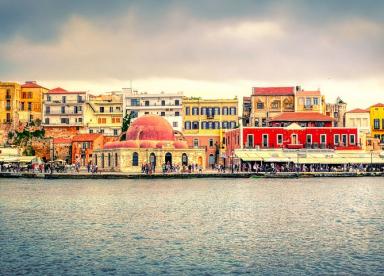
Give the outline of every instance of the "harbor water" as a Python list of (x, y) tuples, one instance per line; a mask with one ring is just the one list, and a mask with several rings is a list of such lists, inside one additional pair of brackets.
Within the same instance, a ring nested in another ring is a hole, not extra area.
[(0, 275), (133, 275), (214, 275), (235, 274), (266, 275), (339, 274), (384, 275), (384, 178), (358, 178), (265, 179), (154, 179), (86, 180), (0, 179)]

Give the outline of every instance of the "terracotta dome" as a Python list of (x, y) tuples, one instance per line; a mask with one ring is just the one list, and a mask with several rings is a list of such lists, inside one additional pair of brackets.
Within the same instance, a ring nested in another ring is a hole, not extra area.
[(131, 140), (129, 141), (121, 141), (109, 142), (104, 145), (105, 150), (106, 149), (123, 148), (139, 148), (138, 141)]
[(126, 134), (126, 140), (148, 140), (163, 141), (165, 140), (170, 141), (174, 141), (175, 139), (173, 128), (167, 120), (160, 116), (154, 115), (144, 115), (144, 116), (137, 118), (131, 125), (128, 130)]
[(173, 144), (173, 146), (177, 149), (187, 149), (188, 147), (188, 145), (186, 141), (175, 141)]

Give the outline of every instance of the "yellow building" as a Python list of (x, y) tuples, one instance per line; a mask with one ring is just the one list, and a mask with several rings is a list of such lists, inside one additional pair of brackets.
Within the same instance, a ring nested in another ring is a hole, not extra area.
[(223, 163), (225, 162), (225, 136), (224, 134), (227, 129), (233, 129), (237, 127), (239, 118), (238, 111), (238, 99), (210, 99), (188, 98), (183, 98), (183, 134), (190, 147), (197, 148), (205, 148), (206, 152), (207, 164), (212, 167), (214, 164)]
[(371, 133), (374, 138), (380, 139), (380, 143), (384, 145), (384, 104), (380, 103), (379, 103), (370, 107), (370, 117)]
[(85, 125), (89, 133), (101, 133), (107, 136), (119, 136), (121, 131), (122, 122), (123, 116), (123, 98), (122, 94), (112, 92), (110, 93), (96, 96), (92, 95), (89, 95), (86, 105), (85, 118)]
[(24, 83), (26, 84), (21, 85), (21, 92), (19, 110), (19, 118), (21, 122), (29, 122), (37, 120), (42, 121), (43, 95), (49, 90), (46, 88), (41, 86), (34, 81), (28, 81)]
[(296, 92), (295, 101), (295, 111), (298, 112), (317, 112), (325, 115), (326, 109), (325, 98), (321, 93), (320, 91), (307, 91), (301, 90)]
[(11, 124), (16, 125), (19, 121), (19, 107), (20, 101), (21, 87), (18, 83), (12, 82), (0, 82), (0, 124)]

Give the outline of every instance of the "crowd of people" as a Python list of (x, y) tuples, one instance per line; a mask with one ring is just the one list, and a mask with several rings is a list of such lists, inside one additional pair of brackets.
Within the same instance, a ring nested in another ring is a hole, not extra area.
[[(191, 164), (185, 165), (187, 164), (172, 164), (169, 162), (161, 164), (161, 171), (163, 174), (176, 173), (202, 173), (202, 166), (197, 164)], [(143, 163), (141, 167), (141, 172), (144, 174), (152, 174), (156, 172), (156, 168), (155, 164), (151, 163)]]

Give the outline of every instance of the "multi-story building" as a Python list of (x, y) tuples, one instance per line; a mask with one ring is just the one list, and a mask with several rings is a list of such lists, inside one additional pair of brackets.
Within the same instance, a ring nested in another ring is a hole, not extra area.
[(45, 126), (62, 127), (71, 126), (80, 127), (84, 127), (84, 112), (85, 108), (86, 92), (78, 92), (68, 91), (59, 87), (48, 91), (44, 94), (43, 109), (43, 123)]
[(295, 92), (300, 90), (300, 87), (254, 87), (252, 92), (251, 101), (251, 108), (250, 125), (258, 127), (266, 126), (270, 118), (271, 118), (284, 112), (295, 112)]
[(370, 124), (370, 111), (366, 109), (361, 109), (357, 108), (349, 111), (345, 113), (345, 127), (350, 128), (357, 128), (359, 132), (359, 144), (362, 145), (363, 149), (367, 149), (368, 144), (372, 144), (373, 143), (369, 141), (370, 139), (370, 133), (371, 129)]
[(201, 147), (205, 148), (206, 152), (207, 164), (212, 167), (214, 164), (223, 163), (225, 158), (225, 136), (224, 134), (227, 129), (233, 129), (237, 127), (239, 122), (238, 109), (238, 99), (211, 99), (189, 98), (183, 98), (183, 134), (190, 147), (198, 148)]
[(104, 137), (102, 134), (95, 133), (91, 134), (81, 134), (77, 135), (72, 138), (72, 145), (71, 149), (72, 157), (72, 163), (79, 162), (81, 166), (85, 166), (92, 161), (93, 157), (93, 151), (103, 149), (104, 143)]
[(123, 115), (123, 97), (122, 93), (111, 92), (106, 94), (94, 96), (95, 95), (89, 95), (86, 103), (85, 116), (85, 125), (89, 133), (100, 133), (106, 136), (119, 136), (121, 132), (122, 121)]
[(335, 103), (327, 103), (326, 106), (326, 110), (325, 115), (329, 116), (335, 119), (335, 126), (340, 127), (344, 127), (345, 125), (345, 115), (347, 107), (347, 103), (346, 103), (339, 97), (338, 96)]
[(11, 124), (15, 126), (19, 123), (19, 111), (20, 101), (21, 87), (18, 83), (12, 82), (0, 82), (0, 124)]
[(182, 130), (182, 119), (181, 115), (182, 111), (183, 92), (175, 93), (166, 93), (162, 92), (157, 94), (149, 94), (145, 92), (139, 93), (130, 89), (124, 89), (123, 91), (125, 100), (124, 107), (128, 114), (132, 112), (133, 120), (144, 115), (158, 115), (164, 117), (171, 125), (175, 130), (180, 131)]
[(295, 101), (295, 111), (298, 112), (316, 112), (320, 113), (325, 114), (325, 110), (326, 106), (325, 102), (325, 98), (321, 93), (319, 90), (315, 91), (308, 91), (300, 90), (296, 92)]
[(34, 81), (28, 81), (24, 83), (26, 84), (21, 85), (21, 93), (19, 111), (19, 116), (20, 121), (25, 122), (29, 122), (37, 120), (42, 121), (42, 116), (43, 96), (48, 90), (48, 89), (38, 84)]
[(370, 115), (371, 133), (374, 138), (380, 139), (380, 145), (381, 143), (384, 147), (384, 104), (380, 103), (379, 103), (370, 107)]

